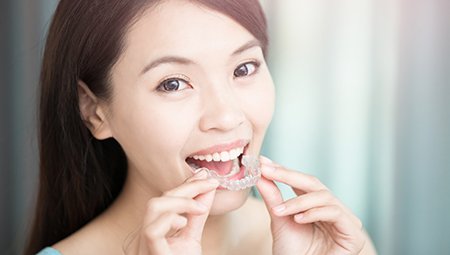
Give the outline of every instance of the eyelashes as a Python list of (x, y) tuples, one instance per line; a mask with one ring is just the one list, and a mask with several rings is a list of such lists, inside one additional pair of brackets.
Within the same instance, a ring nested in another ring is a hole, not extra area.
[(166, 80), (165, 80), (158, 85), (157, 90), (167, 92), (177, 91), (186, 89), (190, 87), (189, 83), (186, 81), (182, 79), (176, 78), (170, 78)]
[(165, 79), (161, 82), (159, 84), (155, 90), (168, 93), (172, 92), (184, 90), (189, 88), (190, 87), (192, 88), (188, 77), (183, 75), (177, 75)]
[[(167, 93), (171, 93), (188, 89), (192, 87), (190, 80), (187, 76), (179, 74), (165, 79), (159, 83), (155, 90)], [(238, 79), (245, 78), (253, 75), (257, 73), (262, 62), (255, 60), (251, 60), (238, 65), (233, 72), (233, 78)]]
[(252, 75), (257, 72), (258, 69), (260, 65), (260, 62), (258, 61), (250, 61), (239, 65), (234, 71), (233, 74), (235, 78), (243, 77)]

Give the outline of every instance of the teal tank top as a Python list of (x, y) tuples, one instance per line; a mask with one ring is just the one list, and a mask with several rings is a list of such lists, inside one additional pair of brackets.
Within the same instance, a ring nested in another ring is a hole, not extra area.
[(59, 251), (50, 247), (47, 247), (45, 248), (35, 255), (62, 255)]

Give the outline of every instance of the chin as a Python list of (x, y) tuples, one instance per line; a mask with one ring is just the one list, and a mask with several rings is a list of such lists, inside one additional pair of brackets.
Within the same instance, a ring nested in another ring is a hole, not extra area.
[(237, 191), (221, 190), (217, 190), (214, 201), (212, 207), (210, 211), (210, 215), (221, 215), (235, 210), (243, 206), (247, 200), (250, 192), (250, 188), (245, 189)]

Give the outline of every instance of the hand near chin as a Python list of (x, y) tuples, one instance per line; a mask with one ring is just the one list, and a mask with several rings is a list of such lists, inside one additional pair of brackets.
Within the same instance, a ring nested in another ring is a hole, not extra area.
[[(368, 238), (363, 230), (361, 221), (355, 216), (316, 178), (296, 171), (289, 170), (262, 157), (262, 177), (257, 186), (269, 211), (271, 218), (271, 227), (273, 239), (273, 255), (292, 254), (360, 254)], [(297, 197), (283, 202), (280, 191), (273, 181), (281, 182), (291, 186)]]
[(147, 210), (143, 225), (135, 243), (127, 250), (126, 254), (153, 255), (174, 255), (178, 254), (197, 255), (202, 254), (201, 245), (201, 239), (204, 226), (214, 199), (215, 191), (219, 184), (215, 181), (206, 180), (206, 173), (199, 172), (181, 185), (163, 194), (162, 196), (150, 199), (147, 205)]

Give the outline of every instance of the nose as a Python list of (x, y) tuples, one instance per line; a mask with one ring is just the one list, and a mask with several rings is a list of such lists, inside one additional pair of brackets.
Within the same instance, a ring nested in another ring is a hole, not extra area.
[(203, 113), (200, 120), (200, 130), (205, 131), (203, 132), (214, 130), (223, 132), (232, 130), (244, 123), (245, 119), (245, 115), (237, 97), (230, 88), (225, 89), (215, 90), (212, 89), (203, 95)]

